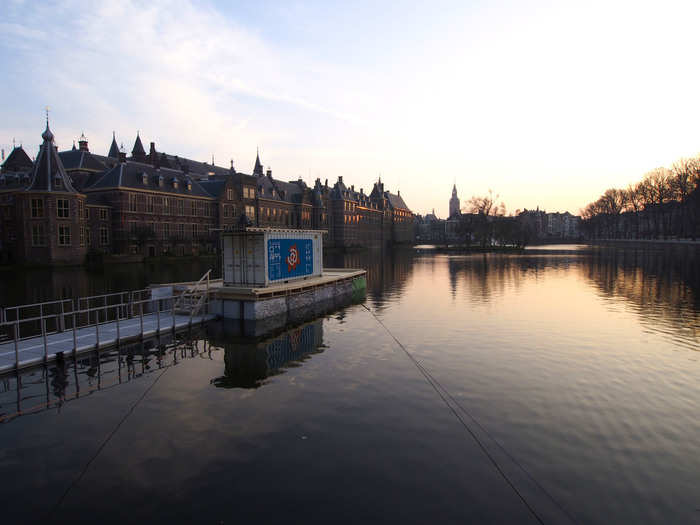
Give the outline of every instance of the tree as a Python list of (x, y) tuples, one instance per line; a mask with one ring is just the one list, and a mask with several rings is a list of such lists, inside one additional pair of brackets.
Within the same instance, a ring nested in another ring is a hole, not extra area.
[(493, 217), (504, 217), (506, 209), (504, 203), (497, 204), (496, 202), (500, 195), (493, 195), (493, 191), (489, 189), (488, 195), (481, 197), (473, 196), (467, 203), (465, 208), (467, 212), (473, 214), (471, 225), (474, 233), (481, 246), (484, 247), (491, 244), (494, 238), (494, 234)]

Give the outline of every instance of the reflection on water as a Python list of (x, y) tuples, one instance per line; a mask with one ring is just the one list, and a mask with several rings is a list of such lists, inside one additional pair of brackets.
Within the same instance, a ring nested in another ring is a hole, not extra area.
[(223, 388), (257, 388), (263, 385), (267, 378), (282, 373), (284, 368), (291, 366), (300, 366), (313, 354), (323, 352), (323, 324), (320, 319), (310, 323), (293, 328), (275, 338), (258, 341), (254, 340), (250, 341), (240, 340), (233, 342), (221, 341), (210, 333), (209, 338), (214, 340), (224, 351), (224, 375), (211, 380), (213, 385)]
[(65, 404), (84, 398), (95, 392), (109, 389), (177, 364), (184, 359), (199, 357), (212, 359), (212, 348), (206, 339), (200, 340), (201, 334), (196, 330), (190, 334), (173, 336), (168, 333), (159, 338), (126, 345), (112, 350), (80, 355), (75, 361), (71, 358), (56, 361), (48, 365), (20, 371), (19, 375), (12, 373), (5, 374), (0, 385), (0, 423), (6, 423), (18, 416), (26, 415), (49, 409), (56, 409), (59, 413)]
[[(72, 521), (142, 521), (228, 522), (232, 514), (241, 522), (311, 522), (528, 522), (532, 516), (465, 429), (383, 327), (388, 329), (461, 408), (483, 426), (487, 451), (505, 450), (498, 460), (536, 511), (544, 511), (549, 503), (528, 488), (531, 478), (579, 523), (685, 523), (698, 521), (697, 488), (700, 484), (700, 359), (700, 251), (693, 247), (627, 249), (559, 249), (531, 250), (521, 254), (436, 255), (425, 251), (368, 252), (326, 256), (326, 265), (368, 269), (367, 308), (352, 306), (263, 340), (244, 339), (217, 323), (183, 340), (148, 341), (97, 356), (91, 355), (0, 378), (0, 471), (13, 482), (5, 485), (0, 497), (8, 523), (39, 518), (55, 506), (58, 494), (72, 487), (59, 509), (62, 518)], [(67, 270), (90, 293), (125, 284)]]

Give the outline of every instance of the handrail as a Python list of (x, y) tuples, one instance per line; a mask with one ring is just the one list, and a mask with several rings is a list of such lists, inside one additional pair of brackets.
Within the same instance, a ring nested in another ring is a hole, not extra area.
[(182, 293), (174, 306), (177, 308), (181, 308), (183, 303), (187, 297), (193, 297), (198, 290), (199, 285), (206, 279), (206, 292), (208, 296), (209, 290), (209, 277), (213, 269), (209, 269), (193, 286), (188, 286)]
[[(44, 355), (44, 362), (48, 362), (50, 341), (48, 336), (64, 332), (72, 333), (73, 345), (72, 352), (75, 357), (78, 347), (78, 338), (85, 337), (84, 329), (94, 327), (94, 348), (99, 349), (103, 340), (110, 344), (115, 341), (112, 334), (106, 340), (99, 327), (108, 324), (116, 326), (117, 342), (122, 340), (123, 324), (126, 320), (140, 319), (140, 327), (139, 334), (144, 335), (144, 316), (149, 317), (147, 331), (152, 330), (155, 323), (157, 333), (162, 333), (161, 313), (172, 316), (172, 323), (168, 322), (166, 327), (174, 331), (176, 327), (176, 310), (185, 305), (189, 311), (189, 321), (188, 326), (192, 326), (193, 318), (200, 313), (203, 307), (209, 303), (209, 283), (210, 269), (200, 279), (192, 290), (186, 290), (181, 294), (172, 293), (166, 296), (145, 298), (134, 300), (133, 295), (152, 290), (138, 290), (134, 292), (121, 292), (76, 299), (77, 310), (72, 300), (65, 299), (31, 305), (19, 305), (10, 309), (18, 309), (15, 320), (8, 320), (6, 309), (0, 309), (0, 329), (5, 330), (9, 327), (7, 344), (14, 345), (15, 369), (20, 367), (20, 353), (19, 342), (39, 338), (43, 339)], [(39, 307), (39, 316), (21, 318), (21, 310), (31, 306)], [(44, 305), (61, 304), (60, 311), (48, 313)], [(28, 323), (33, 323), (29, 330), (30, 334), (22, 337), (20, 327)], [(90, 299), (105, 298), (99, 305), (90, 306)], [(109, 305), (106, 298), (119, 296), (119, 302)], [(72, 302), (70, 311), (63, 307), (66, 302)], [(86, 301), (86, 308), (80, 308), (82, 300)], [(129, 329), (128, 338), (136, 335)], [(203, 282), (207, 285), (204, 290), (199, 289)], [(151, 305), (148, 309), (144, 309), (144, 302)]]

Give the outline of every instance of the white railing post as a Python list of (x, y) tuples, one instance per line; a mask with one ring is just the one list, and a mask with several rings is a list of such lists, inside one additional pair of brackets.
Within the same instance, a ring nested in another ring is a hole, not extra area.
[(15, 368), (18, 369), (19, 365), (18, 342), (19, 344), (19, 320), (17, 319), (15, 320), (14, 329), (14, 340), (15, 362)]
[[(99, 310), (95, 309), (96, 319), (95, 330), (96, 328), (96, 349), (100, 350), (99, 349)], [(98, 362), (99, 360), (99, 355), (98, 357)], [(89, 309), (89, 305), (88, 303), (88, 307)]]
[(141, 302), (139, 303), (140, 307), (140, 335), (142, 339), (143, 337), (143, 302)]
[(156, 300), (157, 318), (157, 334), (160, 334), (160, 299), (158, 299)]
[(120, 318), (121, 300), (121, 296), (120, 298), (120, 302), (117, 306), (116, 317), (116, 322), (117, 340), (117, 344), (119, 344), (120, 340)]
[(44, 362), (46, 363), (48, 359), (48, 348), (46, 332), (45, 319), (42, 314), (40, 318), (41, 322), (42, 333), (44, 345)]
[(74, 310), (73, 315), (73, 327), (72, 325), (73, 331), (73, 355), (74, 359), (75, 359), (77, 352), (77, 348), (76, 317), (76, 313)]
[(64, 305), (64, 301), (61, 301), (60, 306), (61, 313), (60, 314), (60, 320), (59, 327), (57, 327), (57, 331), (62, 332), (65, 330), (65, 316)]

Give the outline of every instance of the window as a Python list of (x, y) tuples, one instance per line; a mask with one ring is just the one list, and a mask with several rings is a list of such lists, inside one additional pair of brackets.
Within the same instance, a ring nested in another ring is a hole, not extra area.
[(57, 199), (57, 214), (58, 218), (69, 218), (70, 213), (69, 212), (69, 201), (66, 199)]
[(250, 205), (246, 205), (245, 208), (245, 212), (248, 217), (252, 220), (256, 219), (255, 218), (255, 211), (254, 207)]
[(46, 237), (44, 228), (44, 224), (33, 224), (32, 227), (32, 246), (46, 246)]
[(71, 246), (71, 230), (70, 226), (58, 226), (58, 246)]
[(154, 209), (154, 197), (149, 196), (148, 198), (147, 196), (147, 212), (149, 213), (153, 213)]
[(180, 216), (182, 216), (185, 214), (184, 211), (184, 202), (182, 199), (178, 201), (178, 211)]
[(229, 217), (230, 215), (230, 208), (228, 205), (224, 205), (223, 208), (223, 213), (224, 217)]
[(169, 223), (164, 223), (162, 224), (163, 232), (163, 238), (167, 240), (169, 238), (170, 234)]
[(129, 194), (129, 211), (132, 212), (136, 212), (137, 210), (137, 195), (133, 194)]
[(109, 243), (109, 235), (108, 228), (104, 227), (100, 227), (100, 245), (103, 246), (107, 246)]
[(148, 176), (144, 171), (142, 174), (142, 181), (144, 185), (148, 185)]
[(227, 188), (226, 191), (226, 199), (230, 201), (234, 199), (233, 194), (233, 189), (231, 188)]
[(178, 231), (180, 239), (184, 239), (185, 233), (185, 227), (184, 223), (180, 223), (178, 226)]
[(31, 199), (31, 218), (40, 218), (44, 217), (44, 203), (43, 199)]
[(62, 179), (60, 176), (56, 176), (54, 180), (54, 185), (56, 189), (60, 189), (62, 186)]
[(78, 214), (79, 218), (83, 218), (85, 216), (84, 205), (83, 201), (78, 201)]
[(92, 245), (91, 238), (91, 229), (88, 227), (86, 227), (85, 230), (86, 242), (88, 247), (90, 247)]
[(198, 233), (198, 225), (196, 224), (192, 224), (192, 237), (193, 239), (197, 237)]
[(81, 227), (80, 230), (80, 246), (84, 246), (85, 244), (85, 227)]
[(163, 201), (163, 214), (168, 215), (170, 212), (170, 202), (168, 198), (164, 196)]
[(105, 209), (101, 209), (100, 208), (99, 213), (100, 220), (105, 221), (108, 219), (107, 212), (107, 210)]
[(255, 196), (255, 192), (253, 187), (244, 187), (244, 198), (254, 198)]

